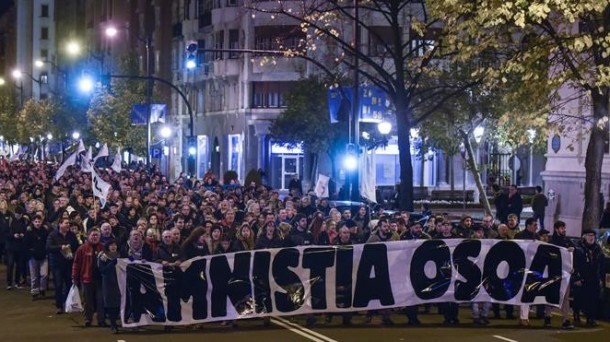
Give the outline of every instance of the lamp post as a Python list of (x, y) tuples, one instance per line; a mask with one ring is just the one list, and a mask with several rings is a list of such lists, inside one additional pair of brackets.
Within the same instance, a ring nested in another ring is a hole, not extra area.
[(16, 69), (12, 71), (12, 76), (15, 80), (19, 81), (19, 85), (15, 87), (20, 90), (20, 107), (23, 107), (24, 102), (23, 85), (23, 79), (22, 81), (23, 73), (18, 69)]
[(356, 156), (356, 167), (352, 172), (350, 200), (355, 201), (360, 201), (358, 160), (360, 152), (359, 139), (359, 75), (359, 64), (360, 40), (359, 9), (358, 0), (353, 0), (354, 12), (353, 32), (354, 46), (353, 86), (352, 107), (350, 118), (350, 131), (351, 133), (353, 128), (353, 136), (350, 133), (350, 138), (353, 137), (353, 141), (350, 139), (352, 148), (355, 148)]
[(163, 150), (162, 157), (165, 156), (165, 174), (167, 175), (169, 174), (169, 170), (170, 158), (171, 152), (165, 153), (167, 148), (171, 145), (169, 139), (172, 135), (172, 131), (171, 127), (167, 126), (163, 126), (159, 131), (159, 134), (163, 140)]
[(528, 129), (527, 134), (528, 134), (529, 146), (529, 187), (533, 186), (533, 144), (536, 137), (536, 133), (537, 133), (535, 129)]

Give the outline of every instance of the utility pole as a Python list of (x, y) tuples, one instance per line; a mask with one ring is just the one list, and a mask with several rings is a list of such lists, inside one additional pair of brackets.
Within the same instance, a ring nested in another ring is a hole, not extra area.
[(359, 182), (359, 173), (362, 165), (360, 159), (361, 149), (359, 143), (359, 92), (359, 70), (360, 36), (359, 13), (359, 9), (358, 0), (353, 0), (354, 10), (354, 25), (353, 29), (354, 41), (354, 57), (353, 80), (352, 112), (349, 130), (353, 130), (353, 143), (355, 148), (357, 161), (357, 167), (355, 171), (353, 171), (352, 177), (351, 194), (350, 199), (353, 201), (360, 201)]
[(146, 121), (147, 127), (146, 156), (147, 156), (146, 160), (147, 166), (150, 167), (151, 161), (150, 143), (151, 139), (151, 102), (153, 86), (152, 73), (151, 67), (152, 67), (151, 55), (152, 47), (152, 34), (148, 29), (146, 40), (146, 65), (147, 73), (146, 102)]

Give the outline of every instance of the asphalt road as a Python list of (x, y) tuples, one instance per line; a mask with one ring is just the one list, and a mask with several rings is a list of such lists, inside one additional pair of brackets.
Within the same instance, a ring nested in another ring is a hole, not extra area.
[[(548, 329), (542, 328), (542, 320), (532, 319), (530, 328), (520, 328), (515, 320), (493, 320), (488, 327), (478, 327), (471, 324), (470, 309), (464, 306), (460, 308), (461, 325), (453, 327), (442, 326), (442, 317), (435, 313), (419, 315), (423, 325), (419, 327), (406, 327), (406, 317), (396, 312), (392, 317), (396, 325), (389, 327), (383, 326), (378, 316), (370, 324), (363, 324), (364, 316), (354, 316), (352, 327), (342, 327), (340, 317), (335, 317), (331, 324), (324, 324), (322, 316), (318, 318), (319, 324), (313, 329), (304, 329), (304, 317), (296, 317), (296, 324), (291, 322), (286, 318), (273, 318), (271, 327), (262, 327), (262, 320), (250, 320), (238, 321), (238, 327), (234, 328), (222, 326), (217, 323), (203, 325), (195, 329), (191, 327), (179, 327), (170, 332), (164, 332), (162, 327), (150, 327), (132, 330), (122, 330), (116, 335), (112, 334), (108, 328), (84, 328), (82, 316), (78, 314), (55, 315), (52, 298), (32, 301), (27, 288), (8, 291), (3, 287), (0, 291), (0, 341), (38, 341), (51, 342), (90, 341), (137, 342), (174, 341), (186, 342), (207, 340), (216, 342), (233, 341), (287, 341), (291, 342), (308, 341), (320, 342), (351, 341), (409, 341), (425, 342), (429, 341), (474, 342), (492, 341), (519, 342), (555, 342), (559, 341), (582, 342), (598, 342), (607, 341), (610, 331), (610, 324), (602, 321), (597, 328), (581, 327), (573, 331), (563, 331), (559, 329), (561, 317), (553, 317), (554, 328)], [(5, 280), (5, 267), (0, 265), (0, 279)]]

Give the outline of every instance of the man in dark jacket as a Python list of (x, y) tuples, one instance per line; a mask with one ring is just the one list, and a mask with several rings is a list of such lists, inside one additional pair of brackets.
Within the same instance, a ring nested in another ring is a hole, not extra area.
[[(352, 285), (353, 277), (351, 274), (351, 270), (347, 269), (339, 269), (338, 267), (337, 271), (339, 275), (337, 277), (337, 307), (343, 308), (344, 307), (349, 307), (349, 303), (352, 297)], [(349, 256), (353, 251), (351, 235), (350, 229), (343, 225), (338, 231), (338, 235), (335, 241), (335, 245), (339, 246), (336, 253), (339, 259), (343, 255)], [(352, 316), (352, 312), (346, 312), (341, 314), (342, 318), (342, 324), (347, 326), (351, 325)], [(326, 317), (326, 323), (331, 323), (332, 319), (332, 314), (328, 313)]]
[(543, 190), (541, 186), (536, 186), (535, 194), (531, 201), (531, 205), (533, 213), (533, 217), (539, 220), (539, 225), (541, 229), (544, 229), (545, 210), (548, 205), (548, 198), (544, 195)]
[(31, 288), (30, 290), (33, 300), (40, 296), (44, 297), (47, 288), (48, 272), (48, 264), (46, 246), (46, 242), (49, 234), (48, 227), (43, 224), (43, 218), (40, 216), (35, 216), (31, 224), (27, 229), (24, 243), (29, 256), (28, 262), (30, 274)]
[(600, 247), (596, 242), (596, 234), (594, 230), (590, 229), (584, 229), (582, 239), (576, 246), (574, 254), (574, 272), (573, 276), (575, 288), (574, 299), (582, 309), (587, 318), (587, 325), (592, 326), (596, 326), (597, 311), (600, 292), (601, 290), (602, 273), (604, 269), (604, 255)]
[(308, 246), (313, 244), (314, 240), (312, 234), (307, 230), (308, 222), (306, 216), (303, 214), (296, 214), (294, 220), (294, 227), (291, 231), (286, 240), (284, 241), (285, 247)]
[(496, 218), (502, 223), (506, 223), (508, 214), (508, 197), (506, 193), (502, 190), (498, 184), (493, 184), (492, 188), (494, 193), (494, 202), (496, 209)]
[(8, 236), (11, 223), (14, 218), (12, 212), (8, 210), (7, 204), (6, 200), (0, 199), (0, 261), (6, 262), (5, 257), (5, 251), (6, 241)]
[(78, 241), (75, 234), (70, 231), (70, 221), (66, 218), (60, 219), (58, 228), (50, 233), (47, 239), (46, 249), (49, 254), (49, 263), (52, 271), (55, 296), (56, 314), (63, 314), (63, 309), (71, 284), (71, 275), (73, 259), (73, 253), (78, 249)]
[(14, 288), (12, 287), (18, 288), (22, 285), (26, 285), (26, 268), (27, 256), (24, 241), (26, 231), (29, 221), (24, 214), (25, 210), (21, 207), (17, 207), (10, 225), (6, 241), (6, 253), (7, 275), (7, 290)]
[[(156, 251), (155, 261), (161, 263), (163, 266), (163, 272), (165, 283), (165, 294), (168, 298), (167, 317), (170, 320), (176, 321), (180, 319), (181, 315), (180, 300), (181, 290), (181, 279), (182, 271), (178, 269), (182, 261), (181, 258), (180, 248), (178, 244), (174, 242), (172, 233), (169, 229), (162, 232), (162, 240)], [(166, 327), (166, 330), (170, 330), (170, 327)]]
[(507, 215), (514, 214), (518, 217), (518, 222), (520, 222), (521, 215), (523, 208), (523, 202), (517, 186), (517, 185), (512, 184), (509, 189), (507, 208)]
[[(526, 225), (525, 229), (515, 234), (514, 239), (519, 240), (540, 240), (540, 236), (537, 232), (538, 226), (537, 220), (531, 217), (526, 220), (525, 225)], [(524, 304), (520, 306), (520, 317), (519, 324), (522, 326), (529, 326), (529, 316), (530, 304)]]
[[(559, 220), (554, 223), (553, 230), (553, 234), (549, 242), (554, 245), (565, 248), (571, 253), (574, 252), (575, 248), (574, 244), (566, 236), (566, 231), (567, 231), (565, 222)], [(561, 307), (562, 317), (563, 319), (562, 328), (566, 330), (570, 330), (574, 328), (569, 318), (570, 312), (570, 303), (569, 299), (570, 295), (570, 286), (568, 286), (566, 293), (565, 293)], [(544, 319), (544, 323), (545, 327), (551, 327), (551, 314), (552, 306), (545, 306)]]

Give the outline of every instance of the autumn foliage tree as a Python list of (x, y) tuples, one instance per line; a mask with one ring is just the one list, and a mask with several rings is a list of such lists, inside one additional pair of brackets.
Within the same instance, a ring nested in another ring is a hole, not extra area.
[[(584, 210), (582, 220), (582, 227), (598, 227), (601, 210), (599, 206), (604, 152), (604, 139), (608, 137), (610, 90), (610, 2), (597, 0), (533, 0), (527, 1), (511, 0), (501, 1), (485, 0), (463, 1), (432, 0), (426, 2), (434, 15), (443, 19), (443, 25), (449, 34), (447, 40), (449, 44), (459, 47), (459, 58), (464, 61), (474, 58), (487, 49), (494, 49), (505, 52), (500, 64), (495, 70), (495, 78), (503, 80), (509, 75), (516, 76), (520, 86), (516, 93), (534, 91), (538, 88), (547, 88), (551, 90), (548, 97), (553, 111), (548, 120), (558, 132), (573, 126), (583, 126), (587, 131), (588, 143), (585, 160)], [(579, 103), (577, 107), (587, 110), (579, 113), (572, 112), (574, 100)]]

